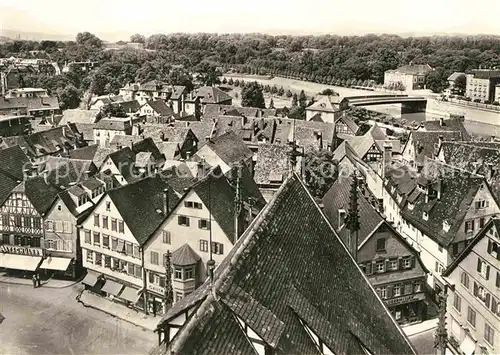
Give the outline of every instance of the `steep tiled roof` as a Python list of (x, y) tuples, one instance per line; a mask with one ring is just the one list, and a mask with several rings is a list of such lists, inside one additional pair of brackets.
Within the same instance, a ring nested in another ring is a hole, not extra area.
[(172, 257), (171, 259), (172, 265), (179, 266), (185, 266), (194, 265), (202, 258), (186, 243), (172, 253)]
[(177, 156), (179, 154), (180, 148), (178, 143), (174, 142), (157, 142), (155, 143), (158, 148), (160, 152), (160, 153), (164, 155), (166, 160), (174, 160)]
[(104, 118), (100, 120), (94, 125), (94, 129), (108, 130), (121, 131), (127, 131), (131, 129), (130, 122), (126, 120), (122, 119)]
[(241, 161), (245, 161), (253, 156), (252, 152), (244, 143), (241, 138), (237, 136), (234, 132), (228, 132), (220, 136), (213, 138), (209, 141), (205, 143), (209, 147), (227, 164), (230, 165), (237, 163)]
[(80, 138), (79, 140), (80, 133), (74, 124), (68, 124), (70, 125), (65, 125), (34, 133), (28, 136), (26, 140), (30, 146), (34, 147), (39, 155), (46, 155), (56, 153), (64, 149), (71, 150), (80, 147)]
[(94, 140), (94, 124), (92, 123), (75, 123), (76, 128), (77, 126), (78, 131), (82, 133), (84, 141), (93, 142)]
[(465, 73), (461, 72), (454, 72), (446, 79), (449, 81), (455, 81), (459, 76), (464, 75), (465, 77)]
[(248, 118), (269, 117), (276, 115), (276, 109), (264, 109), (252, 107), (239, 107), (231, 105), (207, 104), (204, 110), (202, 120), (205, 121), (209, 121), (217, 119), (220, 116), (228, 115), (237, 116), (244, 116)]
[(148, 101), (145, 105), (149, 105), (155, 112), (156, 113), (161, 115), (162, 116), (170, 116), (174, 113), (172, 109), (161, 99), (159, 99), (152, 101)]
[(365, 347), (371, 354), (414, 354), (415, 352), (404, 334), (393, 319), (320, 210), (297, 176), (291, 176), (238, 241), (228, 255), (215, 271), (214, 283), (210, 286), (210, 280), (169, 310), (162, 320), (166, 322), (187, 307), (196, 306), (196, 312), (178, 332), (167, 347), (163, 345), (151, 353), (160, 354), (173, 353), (180, 354), (214, 354), (253, 353), (243, 341), (241, 329), (235, 321), (236, 316), (252, 328), (276, 354), (315, 354), (319, 351), (300, 322), (307, 324), (334, 354), (362, 354)]
[(24, 178), (25, 173), (22, 169), (31, 167), (30, 160), (19, 146), (14, 146), (9, 148), (0, 150), (0, 204), (3, 204), (4, 200), (8, 197), (10, 193)]
[(342, 122), (355, 134), (358, 132), (359, 128), (359, 126), (354, 122), (352, 118), (347, 115), (341, 115), (336, 121), (336, 123)]
[(12, 190), (15, 192), (25, 193), (31, 203), (38, 213), (42, 215), (46, 213), (51, 206), (53, 202), (56, 198), (60, 190), (50, 184), (47, 184), (42, 176), (37, 176), (37, 177), (25, 179), (17, 186)]
[(70, 184), (79, 182), (94, 174), (97, 170), (97, 168), (91, 160), (86, 160), (74, 159), (63, 157), (48, 156), (44, 166), (45, 170), (47, 171), (46, 180), (47, 181), (56, 186), (63, 186), (67, 188)]
[(165, 217), (163, 210), (163, 190), (170, 187), (169, 200), (169, 206), (170, 210), (177, 204), (178, 198), (168, 184), (159, 177), (149, 177), (141, 180), (110, 191), (109, 190), (108, 194), (126, 224), (140, 245), (143, 245), (154, 230), (158, 227)]
[(191, 122), (193, 121), (185, 122), (180, 121), (170, 124), (170, 125), (177, 128), (184, 127), (189, 127), (200, 142), (205, 142), (206, 138), (212, 134), (213, 124), (213, 122)]
[(27, 98), (27, 107), (28, 111), (33, 110), (37, 111), (40, 110), (59, 110), (60, 108), (58, 97), (54, 96), (52, 97), (39, 97)]
[(171, 87), (172, 91), (172, 93), (169, 99), (176, 100), (180, 99), (183, 93), (185, 92), (186, 88), (185, 86), (175, 86), (175, 85)]
[(212, 104), (223, 103), (227, 101), (232, 100), (232, 97), (223, 91), (216, 87), (204, 86), (199, 88), (195, 91), (194, 96), (202, 97), (202, 103), (207, 104)]
[(275, 118), (249, 118), (241, 116), (219, 116), (216, 120), (214, 127), (215, 129), (213, 137), (219, 136), (229, 132), (233, 132), (245, 141), (257, 142), (262, 141), (270, 142), (273, 140), (276, 123)]
[[(345, 243), (347, 242), (347, 231), (343, 221), (339, 224), (338, 210), (343, 209), (347, 212), (349, 209), (350, 195), (352, 176), (348, 177), (342, 177), (336, 180), (335, 182), (325, 195), (323, 199), (324, 212), (329, 221)], [(359, 238), (358, 240), (360, 245), (368, 236), (370, 236), (374, 231), (384, 220), (379, 213), (375, 210), (373, 206), (367, 199), (360, 190), (358, 196), (358, 204), (360, 221)]]
[[(246, 200), (251, 199), (253, 205), (259, 210), (263, 208), (266, 202), (263, 196), (253, 178), (248, 167), (244, 165), (241, 168), (241, 174), (240, 185), (243, 199)], [(238, 167), (234, 167), (226, 173), (226, 177), (227, 177), (231, 185), (235, 190), (236, 184)]]
[(315, 102), (311, 105), (306, 108), (306, 110), (308, 110), (326, 112), (332, 113), (338, 111), (338, 109), (335, 109), (332, 104), (329, 97), (327, 96), (320, 96), (320, 98)]
[(157, 164), (161, 164), (165, 161), (165, 157), (160, 151), (155, 143), (151, 137), (143, 139), (133, 143), (132, 147), (132, 151), (136, 154), (143, 153), (150, 153)]
[(133, 173), (134, 166), (135, 162), (135, 154), (130, 147), (125, 147), (120, 150), (110, 153), (108, 156), (113, 162), (117, 168), (120, 167), (120, 172), (124, 179), (129, 183), (133, 182), (138, 179)]
[(28, 156), (32, 157), (36, 156), (36, 154), (33, 148), (29, 144), (26, 139), (28, 137), (24, 136), (12, 136), (8, 137), (0, 137), (0, 150), (16, 146), (20, 146), (23, 151), (25, 151)]
[(128, 113), (135, 113), (140, 110), (140, 105), (138, 101), (136, 100), (131, 100), (127, 101), (123, 101), (113, 104), (122, 107), (125, 112)]
[(273, 143), (285, 144), (291, 142), (295, 139), (297, 145), (305, 150), (306, 153), (313, 150), (319, 150), (321, 148), (326, 149), (333, 139), (334, 124), (330, 123), (280, 118), (276, 120), (276, 128)]
[(182, 145), (185, 141), (190, 131), (190, 127), (185, 123), (176, 125), (170, 124), (167, 125), (163, 124), (143, 124), (143, 135), (146, 137), (151, 137), (155, 141), (163, 141), (179, 143)]
[[(400, 167), (386, 174), (389, 181), (386, 189), (397, 202), (397, 192), (403, 197), (402, 202), (398, 203), (403, 217), (420, 230), (442, 246), (448, 246), (454, 239), (466, 214), (469, 209), (476, 194), (480, 187), (486, 180), (482, 177), (437, 161), (427, 160), (421, 174), (417, 175), (407, 167)], [(428, 185), (436, 192), (426, 204), (425, 191), (420, 190), (416, 185)], [(445, 231), (442, 224), (446, 221), (450, 226), (449, 230)], [(427, 213), (429, 219), (423, 220), (423, 212)], [(392, 194), (391, 187), (396, 186), (396, 191)], [(413, 209), (409, 208), (407, 201), (413, 204)], [(441, 190), (439, 200), (436, 195), (440, 188)]]
[[(289, 170), (290, 153), (292, 149), (289, 145), (269, 144), (260, 144), (257, 153), (256, 163), (254, 169), (254, 179), (257, 184), (262, 185), (281, 183), (285, 180)], [(283, 177), (281, 181), (274, 180), (279, 176)]]
[(412, 131), (410, 135), (411, 139), (410, 138), (407, 144), (409, 144), (410, 139), (413, 144), (415, 155), (415, 161), (421, 165), (426, 158), (433, 158), (437, 152), (439, 143), (440, 137), (442, 137), (443, 141), (451, 141), (453, 140), (458, 141), (462, 140), (462, 133), (455, 131)]
[(63, 111), (63, 116), (59, 124), (62, 125), (70, 123), (76, 123), (91, 124), (95, 123), (96, 117), (100, 110), (91, 110), (73, 109)]

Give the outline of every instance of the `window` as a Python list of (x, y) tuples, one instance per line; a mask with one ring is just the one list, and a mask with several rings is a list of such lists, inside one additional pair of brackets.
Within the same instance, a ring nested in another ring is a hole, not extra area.
[(139, 246), (137, 245), (133, 245), (133, 256), (137, 258), (140, 258)]
[(378, 238), (376, 244), (376, 248), (377, 252), (381, 251), (385, 251), (386, 245), (386, 239), (384, 238)]
[(400, 284), (395, 284), (393, 288), (393, 296), (396, 297), (401, 296), (401, 288)]
[(164, 231), (162, 232), (163, 242), (165, 244), (171, 244), (171, 235), (169, 231)]
[(175, 267), (174, 270), (174, 278), (177, 280), (182, 280), (182, 268)]
[(104, 261), (105, 265), (103, 265), (107, 268), (111, 268), (111, 257), (107, 255), (104, 256)]
[(393, 270), (397, 270), (398, 268), (398, 261), (396, 260), (391, 260), (390, 263), (390, 269)]
[(32, 224), (31, 217), (23, 217), (23, 223), (25, 228), (31, 228), (32, 226)]
[(188, 268), (184, 270), (184, 278), (185, 280), (194, 279), (194, 268)]
[(479, 221), (479, 228), (483, 228), (485, 224), (485, 218), (483, 217), (481, 217)]
[(474, 225), (474, 220), (470, 220), (472, 221), (466, 221), (465, 224), (465, 233), (469, 233), (474, 231), (475, 226)]
[(128, 274), (132, 276), (134, 276), (135, 268), (134, 269), (134, 264), (130, 263), (128, 265)]
[(477, 270), (483, 278), (487, 280), (489, 279), (490, 267), (488, 264), (479, 258), (478, 259)]
[(159, 257), (158, 252), (151, 251), (151, 263), (154, 265), (159, 265)]
[(476, 322), (476, 311), (475, 311), (469, 306), (468, 308), (467, 321), (471, 326), (475, 328)]
[(413, 287), (412, 283), (406, 283), (404, 286), (404, 293), (405, 295), (412, 294), (413, 292)]
[(212, 253), (222, 255), (223, 253), (223, 244), (221, 243), (216, 242), (212, 242)]
[(116, 232), (117, 230), (117, 220), (115, 218), (111, 218), (111, 230)]
[(475, 201), (475, 209), (482, 209), (488, 207), (489, 205), (488, 201), (482, 200), (478, 201)]
[(103, 216), (102, 219), (102, 227), (106, 229), (108, 229), (108, 218), (107, 216)]
[(396, 320), (400, 320), (401, 318), (401, 311), (396, 311), (395, 314), (395, 318)]
[(95, 255), (95, 264), (101, 266), (102, 266), (102, 254), (96, 252)]
[(109, 248), (109, 235), (104, 235), (103, 233), (102, 239), (102, 243), (103, 247), (110, 249)]
[(494, 331), (492, 327), (487, 323), (485, 323), (484, 334), (484, 338), (489, 344), (493, 346), (494, 344)]
[(112, 238), (112, 242), (111, 249), (115, 251), (117, 248), (117, 238)]
[(96, 245), (100, 245), (100, 233), (98, 232), (94, 232), (93, 235), (93, 244)]
[(453, 307), (459, 312), (461, 312), (461, 298), (455, 292), (454, 297)]
[(189, 201), (185, 201), (184, 204), (185, 207), (189, 208), (193, 208), (193, 202)]
[(414, 293), (417, 293), (422, 291), (422, 283), (418, 281), (417, 281), (415, 282), (414, 283)]
[(133, 245), (130, 243), (126, 243), (126, 255), (132, 256), (133, 254)]
[(91, 244), (91, 231), (89, 230), (84, 230), (85, 239), (85, 243)]
[(142, 267), (137, 265), (135, 265), (135, 277), (142, 279)]
[(93, 252), (88, 250), (86, 252), (86, 261), (89, 263), (93, 263)]
[(500, 272), (497, 272), (496, 277), (496, 287), (499, 288), (500, 288)]
[(428, 216), (429, 217), (427, 212), (423, 212), (423, 218), (424, 220), (428, 220)]
[(462, 271), (460, 281), (463, 286), (468, 289), (469, 289), (469, 277), (467, 273)]
[(380, 290), (380, 296), (382, 299), (386, 299), (387, 297), (387, 287), (383, 286), (385, 287), (381, 287)]
[(385, 272), (384, 271), (384, 262), (377, 262), (376, 265), (376, 272), (381, 273)]
[(100, 225), (99, 214), (94, 214), (94, 226), (99, 227)]
[(208, 252), (208, 241), (206, 240), (200, 240), (200, 251), (204, 252)]
[(175, 302), (176, 302), (180, 301), (183, 297), (182, 292), (175, 292)]
[(408, 258), (403, 259), (403, 267), (406, 268), (411, 268), (411, 258), (407, 257)]
[(106, 211), (108, 211), (108, 213), (111, 209), (111, 203), (110, 202), (106, 202)]
[(199, 229), (209, 229), (210, 223), (209, 221), (204, 219), (200, 219), (198, 222), (198, 225)]
[(184, 226), (189, 226), (189, 218), (185, 216), (178, 216), (178, 224)]
[(120, 233), (124, 233), (124, 223), (121, 219), (119, 222), (118, 220), (118, 232)]
[(184, 203), (185, 207), (189, 208), (202, 209), (202, 204), (197, 202), (185, 201)]

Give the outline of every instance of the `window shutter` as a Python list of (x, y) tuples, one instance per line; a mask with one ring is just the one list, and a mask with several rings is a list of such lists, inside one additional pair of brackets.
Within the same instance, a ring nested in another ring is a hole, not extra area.
[(403, 269), (403, 260), (400, 256), (398, 259), (398, 269)]
[(490, 269), (490, 265), (487, 265), (486, 270), (486, 280), (489, 280)]
[(500, 288), (500, 273), (498, 272), (497, 271), (496, 278), (496, 287), (499, 288)]
[(476, 282), (474, 282), (473, 291), (473, 295), (477, 297), (478, 295), (478, 286)]
[(149, 283), (154, 283), (154, 276), (152, 272), (149, 272)]
[(481, 272), (481, 260), (478, 256), (477, 269), (478, 270), (476, 271)]
[(414, 268), (415, 266), (415, 256), (411, 256), (411, 267)]
[(488, 309), (490, 305), (490, 303), (491, 295), (488, 293), (487, 292), (485, 299), (485, 304)]
[(390, 270), (390, 261), (391, 260), (387, 259), (385, 261), (385, 269), (386, 271)]
[(497, 303), (495, 298), (492, 297), (491, 300), (491, 310), (494, 314), (496, 311)]
[(371, 275), (372, 273), (372, 263), (370, 262), (369, 261), (366, 265), (366, 273), (367, 275)]
[(387, 286), (387, 298), (392, 298), (393, 296), (393, 290), (392, 286)]
[(190, 219), (186, 217), (186, 226), (189, 226), (190, 224)]
[(488, 239), (488, 246), (487, 250), (489, 254), (492, 252), (492, 244), (491, 240)]
[(182, 225), (182, 217), (180, 216), (178, 216), (178, 224), (181, 225)]
[(202, 221), (203, 220), (198, 220), (198, 228), (201, 229), (202, 227), (202, 223), (201, 225)]

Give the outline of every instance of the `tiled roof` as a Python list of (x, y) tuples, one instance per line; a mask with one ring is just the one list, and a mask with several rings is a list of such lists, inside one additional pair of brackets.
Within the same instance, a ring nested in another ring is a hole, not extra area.
[(152, 233), (161, 223), (165, 217), (163, 210), (163, 193), (164, 189), (170, 188), (169, 197), (169, 207), (170, 211), (178, 202), (178, 198), (168, 184), (159, 177), (149, 177), (141, 180), (110, 191), (107, 193), (121, 216), (133, 235), (140, 245), (144, 244)]
[(91, 124), (95, 123), (96, 117), (100, 110), (92, 110), (72, 109), (69, 110), (64, 110), (62, 114), (63, 116), (59, 124), (62, 125), (70, 123), (76, 123)]
[(452, 272), (472, 251), (479, 241), (483, 239), (488, 231), (493, 227), (498, 231), (500, 231), (500, 218), (494, 217), (487, 222), (484, 226), (476, 235), (473, 239), (468, 242), (467, 246), (452, 262), (443, 272), (442, 276), (449, 276)]
[(158, 99), (153, 101), (149, 101), (143, 105), (149, 105), (156, 113), (161, 115), (164, 116), (170, 116), (174, 114), (173, 110), (166, 104), (164, 100), (160, 99)]
[(130, 147), (125, 147), (120, 150), (110, 153), (108, 156), (113, 162), (117, 168), (120, 167), (120, 172), (124, 179), (129, 183), (136, 181), (138, 177), (134, 176), (133, 172), (135, 161), (135, 154)]
[(305, 149), (305, 153), (315, 150), (324, 149), (332, 142), (334, 129), (334, 124), (330, 123), (280, 118), (276, 120), (276, 128), (273, 143), (285, 144), (291, 142), (295, 139), (297, 145)]
[[(323, 199), (324, 212), (333, 227), (346, 244), (348, 234), (343, 220), (339, 226), (339, 220), (338, 211), (343, 208), (347, 214), (349, 208), (351, 184), (353, 177), (344, 177), (338, 178), (325, 195)], [(359, 237), (358, 241), (360, 245), (365, 239), (371, 235), (374, 231), (384, 220), (374, 207), (363, 194), (359, 189), (358, 200), (358, 205), (360, 221)]]
[(123, 108), (123, 110), (127, 113), (135, 113), (140, 110), (140, 105), (138, 101), (136, 100), (130, 100), (128, 101), (122, 101), (114, 104)]
[(470, 71), (474, 74), (474, 78), (486, 79), (499, 78), (500, 76), (500, 70), (495, 70), (479, 69), (475, 69), (477, 70), (472, 70)]
[(211, 136), (213, 128), (213, 122), (191, 122), (193, 121), (185, 122), (180, 121), (178, 122), (174, 122), (173, 124), (169, 124), (176, 128), (185, 127), (189, 127), (200, 142), (205, 142), (206, 138), (207, 137)]
[(172, 253), (171, 263), (175, 266), (185, 266), (194, 265), (202, 258), (186, 243)]
[(171, 87), (172, 93), (170, 97), (171, 100), (179, 100), (184, 92), (185, 92), (186, 88), (185, 86), (175, 86), (175, 85)]
[(213, 136), (215, 137), (222, 135), (228, 132), (233, 132), (245, 141), (257, 142), (262, 141), (270, 142), (273, 140), (276, 123), (275, 118), (249, 118), (241, 116), (220, 116), (216, 119), (214, 127), (215, 128)]
[[(263, 208), (266, 202), (255, 181), (250, 172), (249, 167), (242, 165), (241, 168), (241, 174), (240, 185), (243, 199), (247, 201), (247, 200), (251, 199), (252, 205), (259, 210)], [(236, 188), (236, 183), (238, 167), (234, 167), (225, 174), (233, 188)]]
[(342, 122), (347, 125), (348, 128), (355, 134), (358, 132), (359, 128), (359, 126), (347, 115), (342, 115), (337, 119), (336, 123), (341, 122)]
[(46, 155), (56, 153), (64, 149), (71, 150), (80, 147), (81, 142), (79, 137), (80, 133), (74, 124), (68, 124), (70, 125), (65, 125), (34, 133), (28, 136), (27, 139), (28, 144), (36, 149), (38, 155)]
[(71, 183), (76, 183), (81, 181), (96, 173), (97, 168), (91, 160), (83, 160), (60, 157), (48, 156), (43, 168), (47, 171), (46, 181), (56, 186), (69, 187)]
[(253, 156), (252, 152), (245, 144), (241, 138), (237, 136), (234, 132), (228, 132), (220, 136), (213, 138), (209, 141), (204, 143), (209, 147), (228, 165), (232, 165), (239, 162), (247, 160)]
[(92, 123), (75, 123), (75, 125), (80, 133), (82, 134), (84, 140), (88, 142), (93, 142), (94, 140), (94, 124)]
[(390, 143), (393, 147), (394, 151), (400, 151), (400, 145), (399, 141), (387, 140), (387, 136), (380, 127), (376, 123), (362, 136), (358, 136), (348, 137), (349, 144), (353, 150), (359, 157), (363, 158), (374, 144), (380, 148), (385, 142)]
[(239, 107), (231, 105), (207, 104), (204, 110), (202, 118), (203, 121), (209, 121), (217, 119), (220, 116), (228, 115), (233, 116), (244, 116), (248, 118), (271, 117), (276, 115), (276, 109), (264, 109), (252, 107)]
[[(386, 188), (387, 192), (397, 201), (397, 192), (403, 197), (400, 207), (402, 215), (405, 219), (442, 246), (447, 246), (453, 241), (478, 190), (485, 181), (483, 177), (433, 160), (426, 160), (421, 174), (417, 175), (406, 166), (399, 167), (387, 173), (388, 181)], [(435, 193), (426, 204), (425, 191), (418, 189), (417, 184), (430, 186)], [(442, 226), (445, 221), (450, 225), (450, 229), (446, 232)], [(423, 212), (428, 213), (428, 220), (423, 220)], [(396, 186), (396, 191), (391, 193), (391, 186)], [(409, 208), (407, 200), (413, 204), (413, 209)], [(437, 198), (437, 192), (441, 188), (440, 199)]]
[(23, 151), (30, 157), (34, 157), (36, 156), (36, 152), (35, 152), (33, 147), (31, 147), (27, 141), (26, 136), (12, 136), (8, 137), (0, 137), (0, 150), (8, 148), (15, 146), (20, 146)]
[(437, 153), (440, 137), (442, 137), (443, 141), (451, 141), (453, 140), (458, 141), (462, 140), (462, 133), (455, 131), (413, 131), (410, 133), (410, 137), (407, 144), (411, 141), (413, 145), (415, 157), (415, 161), (422, 164), (426, 158), (434, 158), (435, 154)]
[(51, 96), (53, 97), (39, 97), (27, 98), (27, 107), (28, 111), (33, 110), (59, 110), (60, 108), (59, 101), (57, 97), (55, 96)]
[(464, 75), (465, 77), (465, 73), (461, 72), (455, 72), (451, 74), (447, 79), (449, 81), (455, 81), (459, 76)]
[(127, 131), (131, 130), (131, 126), (129, 120), (119, 119), (108, 118), (104, 118), (100, 120), (94, 125), (94, 129), (108, 130), (121, 131)]
[(241, 337), (243, 333), (235, 320), (236, 316), (252, 328), (276, 354), (315, 354), (319, 351), (300, 322), (307, 324), (335, 354), (364, 354), (363, 347), (373, 354), (415, 354), (407, 338), (391, 316), (322, 213), (298, 177), (294, 175), (288, 179), (269, 203), (250, 226), (216, 270), (213, 286), (208, 279), (204, 285), (173, 307), (163, 318), (166, 322), (187, 307), (196, 305), (196, 312), (178, 332), (167, 347), (163, 344), (154, 354), (215, 354), (252, 353)]
[(216, 87), (204, 86), (195, 90), (194, 96), (202, 98), (202, 104), (213, 104), (224, 103), (232, 99), (232, 97), (223, 91)]
[(198, 180), (191, 172), (191, 171), (186, 165), (186, 163), (181, 163), (177, 166), (173, 166), (168, 169), (162, 171), (160, 175), (179, 195), (184, 195), (185, 191), (196, 183)]
[(469, 134), (463, 124), (463, 120), (459, 118), (450, 118), (452, 119), (435, 120), (422, 122), (421, 124), (426, 131), (451, 131), (460, 132), (462, 136), (460, 140), (470, 140), (471, 138)]
[(155, 143), (158, 148), (160, 152), (160, 153), (164, 155), (166, 160), (175, 160), (178, 155), (180, 151), (180, 149), (179, 144), (174, 142), (157, 142)]
[(155, 141), (163, 141), (179, 143), (181, 145), (183, 144), (188, 136), (190, 129), (185, 123), (179, 125), (167, 124), (169, 125), (161, 124), (148, 124), (150, 123), (142, 125), (144, 137), (151, 137)]
[(424, 75), (431, 71), (432, 71), (432, 67), (431, 67), (427, 64), (416, 64), (418, 65), (408, 64), (410, 65), (405, 65), (400, 67), (393, 71), (396, 72), (413, 75)]
[[(256, 163), (254, 169), (254, 179), (256, 183), (260, 185), (275, 184), (281, 184), (285, 179), (289, 171), (289, 167), (290, 153), (292, 149), (289, 145), (279, 144), (259, 144), (256, 159)], [(274, 180), (279, 176), (283, 177), (281, 181)]]
[(440, 149), (444, 158), (444, 162), (452, 166), (458, 167), (477, 174), (485, 176), (495, 195), (500, 199), (500, 144), (496, 149), (494, 145), (485, 146), (483, 145), (478, 145), (474, 142), (447, 142), (443, 143)]
[(25, 179), (17, 186), (12, 190), (15, 192), (25, 193), (27, 197), (37, 212), (41, 215), (45, 214), (51, 206), (60, 191), (60, 190), (50, 184), (47, 184), (42, 176), (37, 176), (37, 177)]
[(29, 159), (19, 146), (14, 146), (9, 148), (0, 150), (0, 204), (2, 204), (12, 191), (24, 178), (25, 172), (22, 170), (31, 166)]
[(338, 111), (338, 109), (335, 109), (332, 104), (329, 97), (327, 96), (320, 96), (320, 98), (315, 102), (311, 105), (306, 108), (306, 110), (316, 111), (327, 112), (332, 113)]
[(161, 165), (165, 161), (165, 157), (160, 151), (155, 143), (152, 138), (148, 137), (149, 138), (142, 139), (132, 144), (132, 150), (135, 154), (144, 153), (150, 153), (157, 164)]

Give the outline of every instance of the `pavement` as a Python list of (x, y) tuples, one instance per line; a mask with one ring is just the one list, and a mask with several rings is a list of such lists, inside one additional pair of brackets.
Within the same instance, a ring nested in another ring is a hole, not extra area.
[[(22, 285), (33, 287), (32, 279), (9, 275), (5, 272), (0, 272), (0, 283), (5, 283), (9, 284)], [(76, 284), (80, 281), (78, 280), (60, 280), (51, 278), (46, 280), (41, 280), (41, 287), (56, 288), (63, 288), (70, 287)]]
[(406, 335), (409, 336), (415, 335), (423, 332), (437, 328), (438, 320), (437, 318), (433, 318), (419, 323), (406, 326), (402, 326), (402, 328)]
[(78, 302), (82, 303), (86, 307), (90, 307), (101, 311), (107, 313), (107, 314), (143, 328), (149, 331), (154, 331), (161, 318), (160, 316), (155, 317), (147, 315), (143, 313), (112, 301), (100, 296), (94, 294), (85, 289), (77, 298)]
[(436, 350), (434, 347), (434, 329), (431, 329), (409, 336), (409, 339), (416, 351), (420, 355), (436, 355)]
[(85, 307), (75, 299), (83, 291), (83, 285), (77, 284), (62, 288), (52, 288), (44, 287), (38, 288), (28, 287), (22, 284), (12, 284), (2, 283), (0, 287), (0, 312), (5, 318), (0, 324), (0, 354), (12, 355), (65, 354), (106, 354), (110, 355), (123, 354), (147, 354), (151, 348), (155, 347), (158, 341), (157, 334), (92, 308)]

